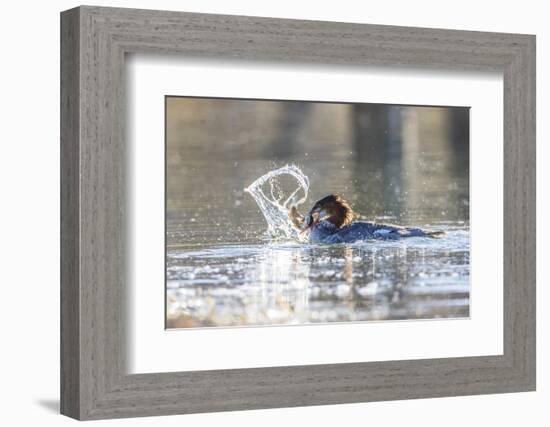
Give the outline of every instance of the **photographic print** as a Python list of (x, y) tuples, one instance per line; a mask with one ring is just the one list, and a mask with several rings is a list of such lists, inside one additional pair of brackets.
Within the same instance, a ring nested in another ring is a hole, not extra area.
[(166, 160), (165, 194), (166, 328), (234, 327), (454, 318), (469, 317), (470, 285), (469, 107), (430, 106), (165, 96)]

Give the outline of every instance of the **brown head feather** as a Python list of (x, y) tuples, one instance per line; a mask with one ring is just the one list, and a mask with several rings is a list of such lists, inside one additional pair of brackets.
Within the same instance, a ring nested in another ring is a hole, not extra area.
[(352, 208), (347, 201), (337, 194), (331, 194), (316, 202), (312, 210), (323, 210), (330, 216), (325, 220), (332, 222), (335, 226), (339, 228), (349, 224), (352, 222), (354, 215)]

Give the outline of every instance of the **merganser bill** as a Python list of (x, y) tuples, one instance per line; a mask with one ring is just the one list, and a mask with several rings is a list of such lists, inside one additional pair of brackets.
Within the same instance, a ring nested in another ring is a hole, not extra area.
[(354, 213), (348, 202), (337, 194), (331, 194), (316, 202), (306, 217), (302, 216), (294, 206), (289, 210), (289, 216), (295, 227), (304, 232), (309, 232), (309, 243), (325, 243), (329, 244), (340, 243), (352, 243), (367, 240), (397, 240), (410, 237), (429, 237), (434, 238), (443, 236), (445, 233), (441, 231), (430, 231), (412, 227), (404, 227), (393, 225), (359, 221), (353, 221)]

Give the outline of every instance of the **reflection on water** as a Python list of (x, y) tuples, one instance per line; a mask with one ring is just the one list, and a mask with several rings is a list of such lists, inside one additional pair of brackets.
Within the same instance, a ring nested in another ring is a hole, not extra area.
[[(214, 326), (292, 324), (373, 320), (463, 317), (469, 316), (469, 234), (468, 109), (218, 100), (169, 98), (167, 113), (167, 240), (167, 328)], [(350, 245), (310, 245), (287, 240), (273, 241), (267, 238), (265, 221), (253, 199), (242, 190), (265, 172), (288, 163), (297, 163), (308, 177), (311, 185), (308, 199), (301, 210), (309, 209), (314, 201), (331, 192), (343, 193), (362, 219), (447, 230), (447, 237), (440, 239), (414, 238), (397, 242), (368, 242)]]
[(296, 244), (271, 244), (218, 246), (196, 251), (172, 251), (168, 271), (168, 310), (169, 326), (176, 327), (281, 324), (301, 324), (305, 323), (468, 316), (469, 304), (468, 274), (469, 268), (468, 232), (456, 230), (448, 233), (452, 243), (430, 239), (401, 242), (364, 243), (346, 246), (319, 246)]

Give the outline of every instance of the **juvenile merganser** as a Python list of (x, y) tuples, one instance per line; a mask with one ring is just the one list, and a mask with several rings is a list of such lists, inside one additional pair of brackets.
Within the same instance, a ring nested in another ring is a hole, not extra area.
[(376, 239), (383, 240), (396, 240), (409, 237), (442, 237), (445, 233), (441, 231), (429, 231), (418, 228), (358, 221), (353, 222), (354, 213), (347, 201), (337, 194), (331, 194), (316, 202), (313, 207), (305, 218), (300, 214), (294, 206), (289, 210), (289, 216), (295, 226), (303, 232), (309, 231), (309, 243), (351, 243), (359, 241)]

